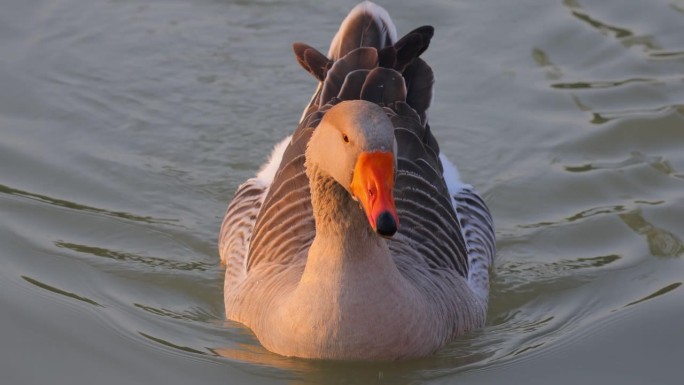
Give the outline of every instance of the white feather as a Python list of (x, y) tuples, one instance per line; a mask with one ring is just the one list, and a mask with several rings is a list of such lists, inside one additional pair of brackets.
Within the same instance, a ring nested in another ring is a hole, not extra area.
[(462, 182), (460, 178), (460, 174), (457, 168), (444, 154), (440, 154), (439, 157), (443, 167), (443, 176), (447, 185), (448, 190), (452, 199), (454, 207), (456, 206), (455, 202), (452, 198), (456, 195), (465, 188), (470, 186)]
[(292, 136), (288, 136), (282, 140), (282, 141), (275, 145), (273, 150), (269, 157), (269, 160), (261, 167), (260, 171), (256, 174), (256, 179), (261, 182), (266, 186), (270, 186), (279, 167), (285, 150), (290, 142)]

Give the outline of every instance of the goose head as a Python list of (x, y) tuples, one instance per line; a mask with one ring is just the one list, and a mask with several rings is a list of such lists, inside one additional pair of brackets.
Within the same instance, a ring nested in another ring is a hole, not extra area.
[(369, 226), (380, 236), (391, 237), (397, 231), (399, 223), (393, 195), (396, 163), (396, 142), (394, 134), (394, 126), (381, 107), (371, 102), (361, 100), (341, 101), (327, 111), (310, 139), (306, 154), (307, 167), (314, 166), (322, 173), (328, 175), (345, 188), (351, 198), (358, 201), (367, 218)]

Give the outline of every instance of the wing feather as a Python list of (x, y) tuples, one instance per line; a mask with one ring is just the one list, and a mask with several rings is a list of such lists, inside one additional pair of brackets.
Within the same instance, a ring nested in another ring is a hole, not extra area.
[(226, 281), (231, 282), (231, 286), (241, 281), (246, 276), (246, 256), (248, 256), (253, 226), (260, 211), (268, 188), (267, 184), (257, 178), (251, 178), (239, 186), (226, 212), (219, 234), (219, 252), (222, 263), (226, 265)]
[[(388, 242), (400, 270), (406, 274), (445, 274), (450, 271), (468, 279), (471, 286), (486, 297), (488, 290), (488, 270), (494, 253), (494, 235), (491, 217), (483, 200), (471, 187), (454, 189), (444, 177), (445, 170), (438, 145), (427, 122), (427, 112), (431, 102), (434, 77), (429, 65), (418, 57), (428, 47), (433, 31), (429, 26), (416, 29), (397, 42), (392, 21), (361, 7), (346, 19), (334, 40), (329, 58), (302, 43), (295, 44), (295, 50), (299, 63), (318, 79), (322, 80), (282, 156), (278, 169), (269, 187), (258, 190), (256, 185), (243, 184), (236, 194), (241, 202), (231, 203), (221, 234), (221, 247), (228, 250), (221, 255), (229, 267), (241, 261), (236, 254), (241, 251), (248, 253), (244, 264), (248, 270), (262, 263), (281, 265), (299, 264), (304, 261), (315, 234), (308, 178), (305, 171), (305, 150), (311, 135), (328, 109), (342, 100), (363, 98), (381, 105), (394, 125), (398, 157), (395, 187), (395, 201), (400, 222), (399, 232)], [(250, 220), (238, 221), (227, 217), (238, 214), (247, 216)], [(224, 241), (224, 230), (235, 234)]]

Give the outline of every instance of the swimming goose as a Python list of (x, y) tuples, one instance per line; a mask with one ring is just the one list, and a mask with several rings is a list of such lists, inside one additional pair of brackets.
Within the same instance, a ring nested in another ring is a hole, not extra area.
[(433, 74), (429, 66), (419, 56), (427, 49), (434, 28), (424, 25), (397, 40), (395, 27), (385, 9), (366, 1), (353, 8), (333, 39), (328, 56), (305, 44), (296, 42), (294, 49), (298, 62), (320, 82), (294, 133), (278, 144), (260, 172), (239, 187), (227, 210), (219, 235), (220, 256), (226, 267), (224, 293), (227, 318), (248, 325), (265, 348), (281, 355), (308, 358), (351, 360), (392, 360), (428, 356), (456, 337), (485, 323), (489, 290), (488, 271), (496, 248), (491, 216), (483, 200), (471, 186), (461, 183), (455, 167), (441, 153), (428, 123), (427, 113), (432, 97)]

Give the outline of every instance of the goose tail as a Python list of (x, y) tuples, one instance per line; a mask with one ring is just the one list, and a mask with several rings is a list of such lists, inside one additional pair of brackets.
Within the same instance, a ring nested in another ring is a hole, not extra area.
[(333, 60), (337, 60), (356, 48), (363, 47), (373, 47), (379, 50), (392, 45), (397, 41), (397, 35), (396, 28), (387, 11), (378, 5), (368, 1), (364, 1), (352, 9), (348, 15), (343, 21), (338, 31), (333, 39), (328, 53), (328, 57)]

